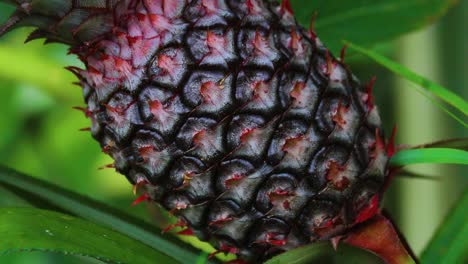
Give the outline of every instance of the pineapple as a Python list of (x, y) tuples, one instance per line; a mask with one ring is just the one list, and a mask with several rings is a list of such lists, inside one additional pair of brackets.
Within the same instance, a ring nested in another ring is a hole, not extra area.
[(263, 261), (277, 254), (308, 243), (333, 239), (377, 213), (388, 174), (388, 162), (391, 151), (387, 150), (378, 112), (371, 93), (373, 83), (361, 84), (340, 58), (336, 59), (320, 41), (313, 30), (307, 31), (297, 24), (288, 1), (236, 0), (59, 0), (3, 0), (16, 6), (17, 10), (0, 30), (0, 34), (21, 26), (32, 26), (36, 29), (27, 40), (43, 38), (48, 42), (58, 42), (70, 45), (70, 53), (77, 55), (85, 65), (85, 69), (67, 68), (79, 78), (86, 106), (82, 109), (91, 122), (90, 133), (101, 145), (104, 152), (114, 158), (116, 170), (126, 176), (143, 194), (136, 202), (147, 200), (156, 202), (180, 219), (177, 226), (186, 226), (185, 233), (210, 242), (221, 252), (237, 254), (241, 259), (254, 263)]

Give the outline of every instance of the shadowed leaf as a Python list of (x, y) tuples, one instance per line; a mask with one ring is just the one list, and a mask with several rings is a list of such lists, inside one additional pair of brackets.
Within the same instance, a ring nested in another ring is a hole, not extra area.
[(438, 230), (429, 244), (426, 248), (421, 256), (421, 261), (426, 264), (447, 263), (467, 263), (468, 259), (468, 243), (465, 241), (468, 236), (468, 193), (466, 190), (450, 213), (442, 223)]
[(392, 39), (396, 38), (406, 33), (423, 27), (429, 24), (445, 13), (448, 8), (454, 5), (458, 1), (452, 0), (428, 0), (424, 1), (416, 0), (363, 0), (359, 1), (351, 0), (342, 0), (333, 4), (326, 0), (291, 0), (296, 17), (301, 24), (308, 27), (315, 12), (317, 12), (317, 19), (315, 24), (315, 28), (320, 39), (337, 55), (342, 45), (341, 40), (345, 39), (368, 46)]
[(66, 212), (109, 227), (143, 243), (172, 257), (182, 263), (193, 263), (193, 260), (199, 255), (198, 251), (179, 240), (169, 235), (161, 236), (161, 230), (139, 219), (137, 219), (123, 212), (91, 199), (38, 179), (18, 173), (9, 169), (0, 167), (0, 185), (12, 190), (19, 196), (32, 202), (40, 200), (42, 205), (49, 204), (53, 209), (58, 208)]
[(46, 251), (60, 253), (69, 255), (86, 256), (92, 257), (110, 263), (129, 263), (142, 264), (151, 263), (157, 260), (163, 263), (174, 263), (174, 259), (138, 241), (107, 228), (95, 224), (91, 222), (80, 219), (64, 214), (32, 208), (0, 208), (0, 233), (3, 242), (0, 245), (0, 252), (6, 253), (18, 251)]

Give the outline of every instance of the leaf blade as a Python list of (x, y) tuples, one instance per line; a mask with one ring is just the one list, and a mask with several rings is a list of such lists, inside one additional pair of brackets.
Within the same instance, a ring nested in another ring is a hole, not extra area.
[(468, 151), (461, 150), (457, 149), (443, 148), (424, 148), (422, 149), (407, 149), (398, 151), (390, 160), (390, 164), (397, 167), (417, 164), (430, 163), (458, 164), (463, 165), (468, 165)]
[(412, 71), (404, 66), (381, 55), (376, 52), (369, 50), (357, 45), (347, 41), (345, 41), (349, 48), (354, 50), (364, 55), (378, 63), (394, 73), (422, 87), (450, 105), (451, 105), (466, 115), (468, 115), (468, 102), (456, 94), (445, 88), (435, 83)]
[(421, 255), (421, 263), (425, 263), (429, 264), (436, 263), (465, 263), (468, 258), (467, 251), (468, 253), (468, 245), (466, 242), (466, 237), (468, 237), (468, 192), (466, 191), (459, 200), (455, 207), (445, 219)]
[(155, 227), (139, 219), (135, 218), (113, 208), (84, 196), (69, 191), (46, 182), (17, 172), (0, 166), (0, 184), (7, 188), (13, 187), (22, 191), (25, 196), (32, 195), (41, 199), (62, 210), (83, 218), (109, 227), (143, 243), (168, 255), (173, 257), (178, 261), (182, 263), (192, 263), (195, 258), (199, 255), (198, 251), (177, 239), (168, 235), (163, 237), (160, 235), (161, 231)]
[(161, 253), (142, 243), (117, 232), (90, 222), (67, 215), (49, 211), (32, 208), (0, 208), (0, 233), (4, 242), (0, 244), (0, 252), (7, 253), (17, 251), (31, 250), (36, 251), (49, 251), (80, 256), (87, 256), (107, 262), (114, 263), (138, 263), (142, 264), (149, 263), (157, 259), (169, 263), (175, 260)]
[(445, 14), (448, 9), (454, 5), (457, 1), (453, 0), (429, 0), (425, 1), (413, 0), (363, 0), (359, 1), (349, 0), (345, 0), (339, 1), (339, 4), (330, 4), (330, 1), (324, 0), (291, 0), (297, 20), (304, 26), (308, 27), (311, 20), (316, 11), (318, 14), (315, 27), (319, 37), (337, 55), (342, 45), (341, 40), (346, 39), (369, 46), (396, 38), (403, 34), (420, 28), (432, 22), (437, 18)]

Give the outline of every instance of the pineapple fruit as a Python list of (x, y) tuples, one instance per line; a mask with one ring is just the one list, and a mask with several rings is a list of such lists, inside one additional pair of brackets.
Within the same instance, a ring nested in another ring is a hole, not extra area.
[(70, 53), (77, 55), (85, 65), (84, 69), (68, 67), (79, 78), (86, 106), (82, 109), (91, 122), (90, 133), (115, 161), (115, 169), (126, 176), (143, 194), (137, 201), (155, 201), (180, 219), (177, 226), (186, 226), (184, 233), (193, 234), (202, 240), (209, 241), (221, 252), (232, 253), (249, 262), (256, 263), (293, 248), (317, 241), (333, 239), (377, 213), (388, 173), (388, 160), (391, 153), (386, 147), (378, 112), (371, 93), (373, 83), (361, 84), (340, 58), (336, 59), (320, 41), (313, 30), (307, 31), (297, 24), (288, 1), (233, 0), (3, 0), (16, 6), (17, 10), (0, 30), (0, 34), (21, 26), (32, 26), (36, 29), (27, 40), (43, 38), (48, 42), (58, 42), (70, 45)]

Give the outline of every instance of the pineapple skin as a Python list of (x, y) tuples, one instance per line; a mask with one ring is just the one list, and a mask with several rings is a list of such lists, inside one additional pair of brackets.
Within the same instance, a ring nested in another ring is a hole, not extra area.
[(302, 245), (335, 237), (377, 213), (388, 171), (388, 154), (385, 145), (379, 115), (370, 91), (355, 78), (341, 59), (336, 59), (320, 41), (313, 31), (306, 31), (296, 23), (288, 1), (280, 3), (257, 0), (187, 0), (39, 1), (16, 0), (18, 10), (1, 30), (0, 34), (18, 26), (31, 25), (38, 28), (28, 39), (46, 38), (48, 42), (62, 42), (70, 45), (70, 52), (77, 55), (85, 64), (85, 69), (68, 68), (79, 77), (87, 107), (82, 110), (91, 121), (91, 134), (115, 161), (113, 166), (144, 194), (137, 200), (155, 201), (180, 219), (179, 226), (186, 226), (185, 234), (192, 233), (202, 240), (210, 241), (220, 252), (233, 253), (252, 263), (261, 262), (277, 254)]

